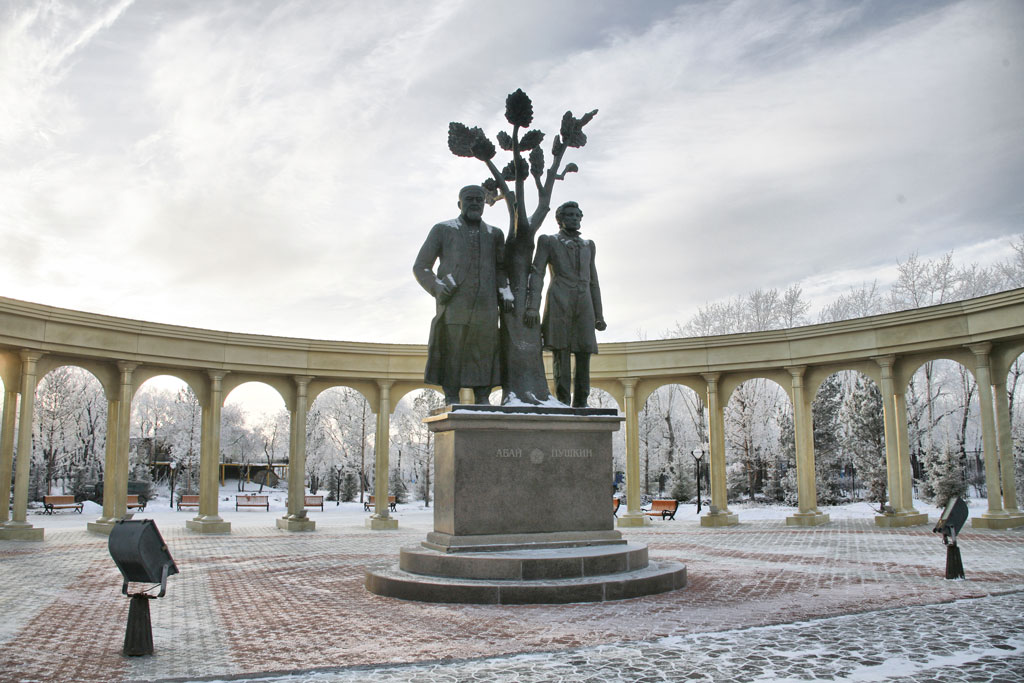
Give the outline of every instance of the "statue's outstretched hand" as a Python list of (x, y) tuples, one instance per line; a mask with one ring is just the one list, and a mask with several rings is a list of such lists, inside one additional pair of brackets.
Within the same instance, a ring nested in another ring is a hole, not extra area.
[(539, 312), (536, 310), (527, 310), (524, 315), (524, 324), (528, 327), (533, 328), (539, 321)]
[(604, 320), (597, 320), (595, 324), (595, 329), (598, 331), (605, 331), (607, 327), (607, 326)]

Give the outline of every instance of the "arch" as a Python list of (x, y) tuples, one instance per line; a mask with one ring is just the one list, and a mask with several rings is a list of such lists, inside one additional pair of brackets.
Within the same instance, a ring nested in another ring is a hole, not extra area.
[(638, 405), (644, 405), (650, 396), (664, 386), (679, 385), (686, 387), (694, 391), (699, 396), (707, 396), (707, 382), (701, 376), (685, 375), (660, 377), (656, 379), (646, 379), (641, 381), (634, 390)]
[[(133, 453), (137, 462), (143, 452), (147, 453), (158, 478), (173, 474), (178, 478), (178, 473), (170, 470), (171, 463), (187, 476), (185, 484), (180, 493), (197, 493), (190, 485), (198, 486), (199, 466), (202, 443), (203, 412), (207, 409), (202, 398), (204, 392), (197, 392), (194, 386), (178, 374), (153, 372), (151, 367), (139, 375), (142, 381), (136, 381), (133, 373), (134, 392), (129, 420), (128, 433), (123, 436), (128, 441), (130, 457)], [(182, 389), (186, 392), (184, 402), (180, 400)], [(133, 449), (132, 441), (137, 440)]]
[(444, 397), (443, 392), (436, 387), (431, 385), (425, 385), (416, 390), (411, 390), (403, 394), (401, 398), (393, 401), (393, 410), (395, 413), (404, 412), (410, 410), (417, 399), (418, 399), (421, 392), (430, 392), (438, 397), (442, 406)]
[(809, 396), (816, 396), (823, 382), (829, 377), (837, 373), (852, 371), (865, 376), (870, 379), (877, 385), (881, 385), (881, 368), (877, 362), (872, 360), (865, 360), (838, 364), (832, 364), (820, 366), (812, 366), (807, 368), (804, 375), (804, 386)]
[(909, 354), (898, 358), (898, 362), (894, 372), (894, 377), (898, 391), (905, 391), (916, 372), (926, 363), (943, 360), (950, 361), (962, 366), (970, 372), (973, 376), (975, 372), (975, 355), (967, 349), (945, 349), (933, 352)]
[(748, 381), (758, 379), (766, 380), (778, 385), (792, 401), (792, 375), (786, 370), (781, 368), (777, 370), (753, 371), (724, 374), (719, 380), (719, 399), (723, 406), (727, 406), (737, 388)]
[[(780, 442), (785, 426), (778, 421), (778, 401), (785, 395), (791, 412), (793, 410), (792, 387), (779, 381), (779, 373), (773, 373), (776, 377), (754, 373), (739, 383), (734, 380), (741, 375), (732, 375), (727, 399), (723, 399), (724, 421), (724, 440), (726, 461), (727, 487), (733, 497), (745, 489), (752, 500), (763, 491), (769, 477), (767, 465), (770, 457), (774, 454), (777, 463), (783, 447)], [(799, 468), (794, 435), (793, 450), (793, 464)], [(762, 397), (767, 398), (770, 404), (761, 406), (752, 404)], [(742, 473), (738, 470), (737, 465), (742, 465)]]
[(608, 391), (599, 387), (592, 386), (590, 394), (588, 398), (588, 407), (600, 407), (609, 408), (618, 406), (618, 400)]
[[(638, 436), (642, 474), (642, 489), (645, 495), (668, 495), (675, 490), (687, 500), (690, 493), (685, 485), (691, 483), (694, 478), (694, 463), (690, 455), (696, 445), (703, 449), (710, 440), (709, 422), (703, 394), (688, 384), (673, 382), (663, 384), (650, 392), (641, 406), (638, 418)], [(657, 488), (652, 491), (651, 486), (657, 483)], [(688, 401), (687, 396), (692, 396), (694, 400)], [(678, 486), (682, 480), (685, 486)]]
[[(445, 405), (443, 393), (433, 386), (423, 386), (414, 393), (408, 392), (394, 404), (394, 418), (391, 422), (391, 451), (389, 455), (395, 476), (400, 477), (410, 497), (430, 502), (433, 495), (433, 470), (434, 466), (433, 435), (423, 421), (431, 411)], [(427, 397), (427, 401), (417, 404), (421, 396)]]
[(237, 389), (243, 385), (253, 383), (265, 385), (274, 390), (284, 403), (286, 410), (293, 411), (295, 406), (296, 389), (293, 375), (276, 375), (229, 373), (222, 380), (222, 394), (226, 403), (230, 395)]
[[(954, 400), (949, 390), (939, 394), (935, 388), (925, 384), (920, 411), (926, 411), (918, 420), (908, 419), (908, 446), (913, 473), (918, 480), (921, 497), (929, 501), (934, 494), (932, 478), (921, 475), (926, 468), (931, 473), (947, 453), (957, 453), (968, 484), (974, 487), (976, 495), (981, 495), (981, 488), (985, 481), (983, 426), (970, 417), (980, 415), (982, 398), (977, 390), (977, 372), (973, 353), (964, 358), (961, 354), (945, 354), (922, 361), (916, 357), (913, 364), (907, 364), (914, 370), (904, 388), (907, 398), (908, 412), (912, 412), (911, 397), (921, 395), (922, 391), (915, 390), (915, 384), (927, 383), (930, 379), (922, 375), (926, 362), (938, 363), (936, 374), (930, 381), (942, 386), (952, 385), (952, 391), (963, 392)], [(988, 394), (986, 410), (991, 408), (992, 395)], [(971, 400), (961, 400), (969, 393)], [(958, 416), (953, 412), (962, 409)]]
[(423, 390), (431, 390), (439, 393), (443, 393), (434, 385), (429, 385), (421, 381), (407, 381), (405, 382), (397, 382), (391, 387), (390, 396), (392, 411), (394, 412), (400, 402), (413, 392)]
[(993, 378), (1005, 378), (1009, 373), (1010, 369), (1013, 364), (1024, 352), (1024, 340), (1016, 340), (1005, 343), (994, 345), (990, 357), (992, 373)]
[[(867, 489), (870, 502), (881, 504), (887, 500), (890, 473), (886, 453), (884, 406), (880, 381), (859, 370), (843, 369), (832, 372), (818, 381), (811, 398), (817, 501), (828, 506), (849, 500), (860, 500), (858, 489)], [(852, 428), (846, 433), (839, 429), (840, 422)]]
[(617, 380), (599, 379), (592, 376), (591, 380), (592, 394), (595, 389), (601, 390), (611, 397), (613, 405), (620, 411), (624, 413), (625, 407), (625, 390), (621, 381)]
[[(266, 382), (261, 379), (246, 377), (244, 381), (235, 383), (230, 388), (224, 387), (224, 404), (227, 405), (233, 394), (235, 402), (245, 399), (239, 399), (239, 395), (235, 393), (241, 386), (252, 384), (257, 385), (261, 385), (272, 391), (281, 401), (285, 409), (291, 411), (294, 407), (289, 405), (282, 391), (282, 386), (285, 380), (281, 378), (273, 383)], [(271, 401), (270, 394), (260, 391), (265, 394), (265, 401)], [(294, 389), (292, 393), (294, 399)]]
[[(316, 379), (311, 382), (307, 391), (307, 399), (310, 409), (322, 393), (334, 388), (349, 388), (358, 392), (369, 404), (374, 412), (378, 411), (376, 407), (379, 402), (379, 388), (376, 383), (364, 380), (340, 379), (324, 380)], [(392, 389), (392, 402), (394, 394)]]
[(378, 417), (365, 395), (357, 389), (346, 384), (337, 384), (319, 391), (315, 399), (309, 402), (306, 430), (306, 472), (311, 488), (323, 486), (333, 493), (335, 500), (349, 500), (343, 490), (346, 473), (358, 474), (358, 487), (363, 493), (374, 464), (374, 441)]
[(2, 349), (0, 349), (0, 377), (6, 390), (13, 390), (17, 391), (19, 387), (20, 363), (17, 353)]
[(161, 377), (173, 378), (185, 384), (196, 397), (201, 407), (206, 407), (210, 385), (209, 376), (199, 370), (145, 365), (137, 368), (133, 371), (132, 378), (133, 387), (132, 394), (134, 399), (145, 384), (154, 379)]
[(80, 368), (90, 373), (100, 384), (103, 389), (108, 401), (120, 400), (120, 376), (116, 364), (81, 358), (46, 354), (37, 362), (37, 377), (39, 381), (47, 374), (58, 368), (67, 366)]
[[(50, 364), (38, 377), (35, 392), (32, 430), (35, 434), (33, 452), (37, 445), (41, 456), (46, 487), (42, 494), (51, 493), (53, 483), (60, 481), (63, 493), (85, 494), (84, 487), (93, 483), (104, 469), (105, 445), (107, 438), (107, 416), (109, 403), (106, 399), (105, 389), (97, 377), (87, 369), (73, 363)], [(29, 467), (38, 466), (34, 460)]]

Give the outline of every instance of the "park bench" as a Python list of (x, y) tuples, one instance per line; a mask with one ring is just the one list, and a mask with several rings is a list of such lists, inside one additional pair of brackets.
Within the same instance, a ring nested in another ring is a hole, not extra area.
[(198, 509), (200, 505), (200, 495), (182, 495), (177, 504), (177, 508), (179, 512), (184, 507), (194, 507)]
[(269, 511), (269, 496), (265, 495), (236, 495), (236, 511), (241, 507), (262, 507)]
[(75, 501), (74, 496), (70, 495), (44, 495), (43, 500), (45, 514), (53, 514), (54, 510), (59, 509), (74, 509), (81, 514), (84, 507), (83, 503)]
[(678, 506), (678, 501), (673, 499), (655, 499), (651, 501), (650, 509), (641, 509), (646, 515), (654, 517), (661, 517), (663, 520), (668, 519), (674, 519)]
[[(304, 507), (308, 508), (315, 507), (319, 507), (322, 511), (324, 508), (324, 495), (304, 495)], [(287, 506), (289, 501), (286, 498), (285, 505)]]
[(134, 503), (129, 496), (125, 506), (129, 509), (137, 509), (141, 511), (144, 511), (147, 503), (146, 499), (143, 495), (139, 495), (135, 497)]
[(621, 502), (622, 501), (618, 498), (613, 498), (613, 516), (617, 518), (617, 512), (620, 506)]
[[(368, 501), (364, 501), (364, 511), (370, 511), (374, 508), (375, 502), (375, 496), (370, 494)], [(391, 511), (396, 511), (397, 504), (396, 500), (396, 496), (390, 495), (388, 498), (388, 505)]]

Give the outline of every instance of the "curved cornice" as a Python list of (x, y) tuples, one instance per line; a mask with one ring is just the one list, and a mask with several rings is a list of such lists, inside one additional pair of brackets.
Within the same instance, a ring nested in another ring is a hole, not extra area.
[[(918, 362), (923, 359), (964, 355), (964, 345), (993, 342), (993, 359), (1013, 358), (1024, 349), (1024, 288), (969, 300), (846, 321), (786, 329), (717, 336), (601, 344), (591, 370), (595, 382), (630, 377), (660, 379), (709, 373), (757, 374), (799, 365), (827, 368), (855, 367), (876, 357), (893, 355)], [(154, 367), (184, 370), (215, 369), (255, 376), (308, 375), (322, 379), (385, 380), (420, 383), (426, 356), (425, 345), (331, 341), (234, 333), (134, 320), (53, 307), (0, 297), (0, 350), (38, 350), (63, 358), (91, 361), (131, 361)]]

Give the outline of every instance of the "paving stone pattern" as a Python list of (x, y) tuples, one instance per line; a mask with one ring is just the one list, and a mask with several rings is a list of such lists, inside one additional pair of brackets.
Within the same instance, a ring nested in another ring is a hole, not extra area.
[(684, 636), (673, 636), (649, 642), (603, 645), (557, 652), (454, 662), (299, 673), (258, 679), (265, 683), (328, 683), (410, 681), (435, 683), (465, 681), (579, 681), (583, 682), (698, 681), (890, 681), (905, 683), (1009, 683), (1024, 680), (1024, 626), (1019, 617), (1008, 623), (1007, 616), (1024, 614), (1024, 592), (962, 601), (949, 604), (907, 607), (790, 624)]
[[(172, 525), (160, 528), (182, 573), (170, 578), (167, 597), (151, 602), (155, 656), (127, 659), (119, 656), (129, 601), (120, 594), (121, 579), (106, 550), (106, 538), (75, 530), (47, 530), (45, 542), (0, 541), (0, 680), (53, 681), (122, 681), (249, 677), (298, 671), (331, 670), (449, 660), (442, 668), (429, 663), (424, 680), (449, 680), (436, 673), (449, 667), (507, 665), (509, 655), (556, 652), (540, 659), (570, 667), (575, 651), (608, 652), (609, 667), (638, 659), (628, 652), (668, 652), (666, 636), (689, 648), (706, 634), (871, 612), (843, 618), (860, 625), (879, 642), (910, 641), (916, 619), (925, 630), (931, 612), (909, 612), (910, 635), (893, 637), (889, 609), (1024, 591), (1024, 531), (968, 530), (960, 537), (967, 581), (944, 580), (945, 551), (939, 538), (927, 528), (880, 530), (869, 520), (850, 519), (811, 529), (787, 528), (783, 521), (753, 521), (728, 529), (704, 529), (695, 524), (668, 522), (624, 533), (630, 541), (649, 543), (651, 559), (686, 562), (690, 584), (682, 591), (611, 603), (550, 606), (465, 606), (412, 603), (371, 595), (363, 587), (363, 568), (395, 563), (400, 547), (422, 541), (430, 526), (405, 523), (399, 531), (373, 532), (352, 524), (322, 524), (314, 533), (287, 533), (255, 519), (249, 527), (236, 523), (230, 536), (204, 537)], [(1019, 632), (1023, 613), (1018, 603), (1002, 618), (1011, 651), (992, 646), (993, 669), (1021, 663)], [(957, 670), (987, 676), (984, 655)], [(981, 600), (925, 609), (978, 609)], [(773, 655), (770, 628), (757, 652)], [(816, 634), (815, 622), (794, 632)], [(589, 665), (572, 675), (588, 681)]]

